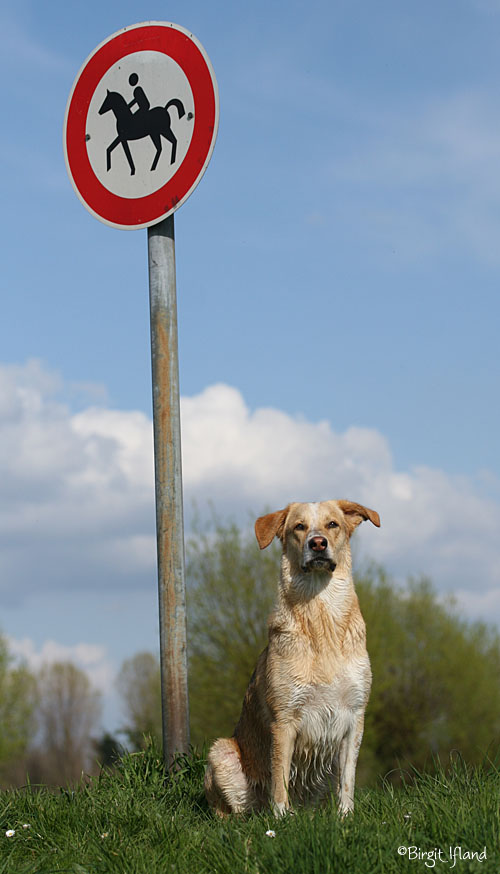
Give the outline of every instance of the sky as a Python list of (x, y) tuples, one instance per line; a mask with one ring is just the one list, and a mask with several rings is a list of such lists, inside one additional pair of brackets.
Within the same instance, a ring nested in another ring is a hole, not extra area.
[(175, 214), (185, 523), (189, 534), (195, 512), (241, 522), (294, 500), (352, 499), (379, 511), (383, 527), (362, 526), (356, 544), (356, 560), (380, 562), (398, 582), (426, 574), (443, 597), (454, 593), (462, 616), (500, 624), (500, 506), (498, 325), (500, 321), (500, 0), (385, 1), (375, 4), (349, 0), (241, 4), (192, 0), (139, 4), (126, 0), (77, 4), (4, 0), (0, 10), (3, 49), (0, 55), (3, 121), (0, 138), (2, 250), (0, 344), (0, 627), (14, 655), (35, 668), (45, 661), (72, 658), (104, 693), (103, 726), (114, 732), (124, 721), (113, 682), (122, 660), (158, 647), (147, 248), (147, 232), (115, 230), (91, 217), (76, 197), (66, 173), (62, 144), (63, 117), (72, 83), (86, 57), (111, 33), (143, 20), (168, 20), (190, 30), (204, 46), (215, 70), (220, 96), (220, 128), (210, 164), (197, 189)]

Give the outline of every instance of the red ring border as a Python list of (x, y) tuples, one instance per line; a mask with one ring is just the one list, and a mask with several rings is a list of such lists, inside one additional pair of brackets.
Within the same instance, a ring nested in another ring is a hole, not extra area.
[[(184, 202), (202, 177), (214, 147), (218, 122), (218, 98), (216, 81), (208, 61), (200, 47), (188, 32), (170, 23), (155, 22), (136, 25), (112, 35), (89, 56), (75, 80), (68, 102), (64, 132), (64, 141), (67, 169), (76, 192), (88, 210), (103, 222), (124, 229), (147, 227), (160, 221), (169, 215)], [(188, 151), (181, 165), (171, 179), (161, 188), (149, 195), (138, 198), (123, 198), (106, 189), (95, 175), (89, 160), (85, 140), (87, 115), (91, 99), (102, 78), (112, 65), (129, 54), (146, 50), (162, 52), (177, 62), (187, 76), (193, 93), (195, 109), (194, 129)]]

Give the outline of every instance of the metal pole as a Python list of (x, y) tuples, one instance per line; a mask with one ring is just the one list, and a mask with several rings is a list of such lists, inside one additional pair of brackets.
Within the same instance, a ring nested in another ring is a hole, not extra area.
[(182, 485), (176, 290), (175, 266), (174, 218), (172, 215), (148, 229), (148, 246), (151, 334), (157, 537), (160, 638), (160, 651), (164, 758), (167, 768), (171, 766), (175, 753), (188, 752), (189, 730), (187, 675), (185, 586)]

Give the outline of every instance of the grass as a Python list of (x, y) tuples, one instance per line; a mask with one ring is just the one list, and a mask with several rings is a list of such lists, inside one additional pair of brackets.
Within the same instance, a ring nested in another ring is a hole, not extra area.
[[(354, 815), (340, 820), (333, 804), (314, 810), (301, 810), (277, 822), (269, 812), (219, 821), (206, 806), (202, 791), (204, 761), (195, 755), (180, 759), (177, 775), (165, 779), (160, 758), (154, 750), (126, 756), (114, 772), (103, 772), (99, 778), (83, 782), (75, 791), (61, 790), (57, 794), (39, 786), (3, 792), (0, 796), (0, 874), (50, 874), (57, 871), (72, 874), (168, 874), (334, 874), (390, 874), (394, 872), (454, 871), (463, 874), (500, 874), (500, 771), (494, 766), (472, 769), (457, 759), (446, 772), (439, 765), (433, 774), (412, 774), (400, 789), (385, 783), (376, 789), (358, 790)], [(461, 848), (462, 858), (449, 859), (449, 846)], [(412, 858), (398, 853), (399, 848), (414, 847)], [(9, 829), (16, 832), (10, 837), (5, 834)], [(486, 848), (486, 858), (477, 858)], [(418, 858), (424, 851), (432, 855)], [(271, 829), (276, 837), (265, 835)]]

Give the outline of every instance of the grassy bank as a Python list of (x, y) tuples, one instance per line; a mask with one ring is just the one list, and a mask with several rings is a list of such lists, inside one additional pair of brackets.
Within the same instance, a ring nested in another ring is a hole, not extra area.
[[(342, 822), (333, 806), (314, 811), (302, 810), (277, 822), (269, 813), (218, 821), (207, 808), (202, 793), (203, 761), (195, 756), (184, 759), (176, 778), (164, 779), (160, 758), (153, 751), (127, 756), (117, 771), (83, 784), (74, 791), (53, 792), (35, 787), (0, 794), (0, 873), (24, 874), (40, 872), (155, 874), (170, 872), (181, 874), (308, 874), (409, 872), (413, 874), (423, 871), (500, 874), (500, 772), (497, 768), (469, 769), (458, 760), (447, 773), (439, 768), (434, 775), (420, 775), (397, 790), (387, 785), (357, 793), (355, 814)], [(449, 853), (455, 849), (455, 864)]]

